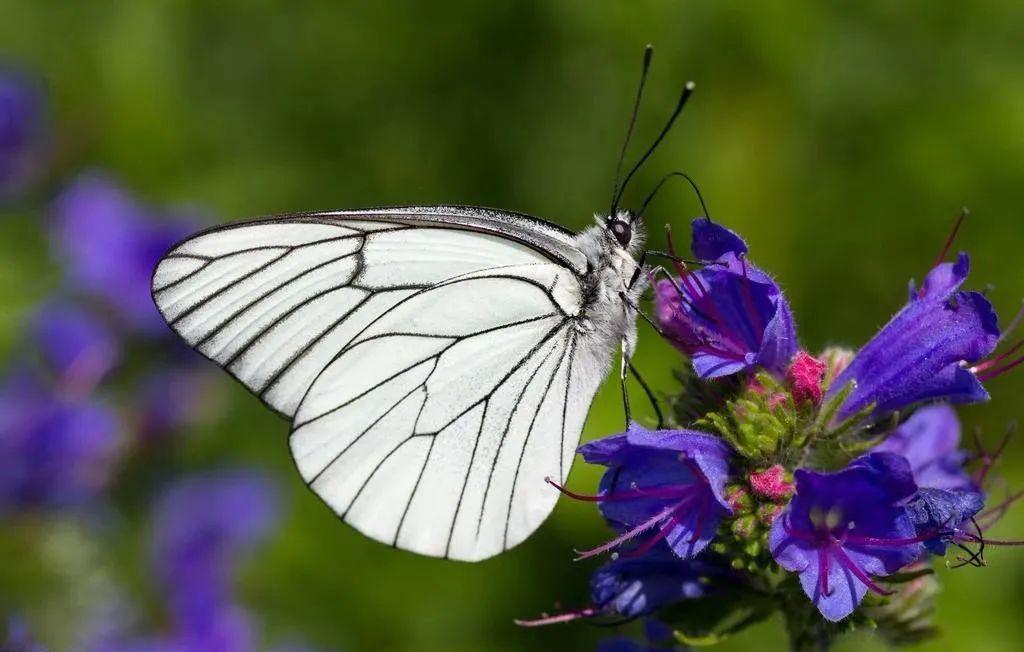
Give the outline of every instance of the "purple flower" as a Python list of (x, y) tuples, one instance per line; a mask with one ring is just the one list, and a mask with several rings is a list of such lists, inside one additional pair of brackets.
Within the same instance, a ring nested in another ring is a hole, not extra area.
[(586, 497), (566, 492), (575, 497), (598, 502), (602, 514), (621, 534), (608, 543), (581, 555), (588, 557), (613, 549), (649, 530), (657, 530), (654, 535), (629, 554), (642, 554), (664, 539), (676, 554), (684, 558), (692, 557), (705, 548), (714, 536), (720, 519), (731, 512), (724, 495), (724, 487), (728, 477), (730, 449), (722, 440), (700, 432), (685, 430), (649, 431), (633, 422), (625, 433), (590, 442), (580, 447), (579, 451), (588, 462), (608, 467), (602, 478), (597, 497)]
[(960, 423), (952, 407), (942, 404), (920, 408), (872, 451), (900, 454), (908, 460), (919, 491), (907, 505), (909, 513), (919, 536), (931, 536), (923, 542), (925, 546), (933, 554), (944, 555), (948, 544), (966, 521), (978, 513), (984, 507), (984, 496), (963, 468), (965, 453), (959, 450)]
[(99, 320), (84, 310), (71, 304), (61, 303), (51, 303), (39, 310), (31, 322), (31, 334), (42, 357), (62, 388), (77, 394), (88, 393), (117, 363), (120, 355), (118, 343), (108, 328)]
[(0, 649), (12, 652), (46, 652), (46, 648), (38, 643), (35, 639), (26, 621), (19, 614), (7, 617), (6, 635), (4, 644)]
[(712, 563), (697, 559), (681, 559), (663, 546), (657, 546), (649, 552), (639, 557), (621, 556), (598, 569), (591, 577), (590, 585), (592, 602), (597, 612), (630, 618), (651, 615), (663, 607), (682, 600), (702, 597), (708, 593), (712, 580), (727, 576), (728, 572)]
[(982, 360), (994, 350), (1001, 336), (996, 315), (989, 301), (981, 293), (958, 290), (969, 272), (969, 258), (961, 253), (956, 263), (940, 263), (929, 273), (920, 291), (912, 292), (910, 301), (863, 347), (830, 387), (828, 395), (834, 395), (852, 381), (854, 385), (837, 414), (842, 420), (870, 407), (875, 418), (918, 403), (940, 400), (952, 403), (963, 403), (987, 400), (989, 395), (969, 365)]
[(697, 374), (703, 378), (714, 378), (750, 370), (757, 365), (781, 377), (797, 350), (794, 321), (789, 306), (778, 285), (766, 274), (746, 260), (747, 246), (737, 234), (702, 217), (692, 222), (692, 253), (705, 267), (689, 273), (681, 269), (679, 279), (663, 279), (655, 284), (656, 313), (659, 323), (672, 342), (692, 359)]
[(527, 621), (516, 621), (523, 626), (539, 626), (601, 616), (632, 619), (653, 614), (662, 608), (680, 601), (703, 597), (733, 578), (732, 571), (704, 559), (681, 559), (665, 546), (660, 544), (638, 556), (621, 556), (610, 561), (593, 573), (590, 581), (591, 605), (585, 608)]
[(163, 215), (142, 204), (111, 180), (95, 174), (81, 176), (57, 198), (53, 207), (55, 219), (53, 238), (55, 251), (65, 267), (65, 276), (73, 287), (105, 302), (131, 327), (150, 334), (161, 334), (167, 331), (150, 297), (151, 274), (158, 260), (176, 242), (194, 230), (194, 219)]
[(176, 635), (196, 644), (188, 649), (247, 649), (239, 646), (204, 647), (226, 640), (236, 641), (248, 638), (246, 620), (232, 603), (232, 573), (237, 559), (265, 537), (276, 519), (277, 503), (273, 489), (263, 477), (252, 473), (234, 472), (211, 476), (187, 478), (175, 484), (157, 504), (154, 529), (154, 555), (157, 574), (163, 587)]
[(182, 430), (199, 422), (209, 413), (216, 402), (219, 385), (215, 376), (211, 375), (207, 369), (179, 365), (156, 370), (140, 382), (135, 398), (138, 421), (137, 428), (140, 437), (146, 440), (157, 440), (169, 433)]
[(36, 83), (25, 75), (9, 71), (0, 71), (0, 198), (8, 197), (16, 194), (24, 188), (36, 171), (42, 151), (45, 132), (44, 100), (42, 91)]
[(775, 560), (786, 570), (798, 573), (803, 590), (827, 620), (838, 621), (852, 613), (869, 589), (883, 594), (888, 593), (875, 583), (871, 576), (891, 574), (918, 558), (921, 551), (921, 543), (904, 503), (917, 492), (909, 463), (903, 457), (889, 453), (873, 453), (857, 459), (843, 470), (835, 473), (821, 473), (802, 469), (795, 472), (796, 492), (787, 509), (774, 521), (770, 535), (770, 547)]
[(118, 451), (119, 423), (113, 411), (100, 402), (57, 393), (32, 374), (22, 370), (14, 370), (0, 386), (0, 511), (33, 507), (66, 508), (88, 503), (107, 482)]

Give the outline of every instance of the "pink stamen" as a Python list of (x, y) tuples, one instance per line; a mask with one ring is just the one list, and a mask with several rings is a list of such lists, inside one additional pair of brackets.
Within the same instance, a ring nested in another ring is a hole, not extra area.
[(601, 612), (591, 607), (587, 607), (579, 610), (548, 616), (544, 616), (540, 618), (527, 620), (519, 619), (515, 619), (514, 623), (519, 626), (526, 627), (535, 627), (553, 624), (569, 622), (583, 618), (593, 617)]
[(1024, 301), (1022, 305), (1009, 324), (1002, 332), (996, 344), (1000, 343), (1010, 335), (1015, 332), (1024, 320)]
[(1007, 431), (994, 451), (990, 452), (986, 451), (981, 442), (980, 437), (977, 431), (975, 433), (975, 444), (979, 452), (979, 458), (982, 464), (976, 473), (973, 479), (974, 483), (978, 486), (984, 488), (989, 474), (991, 470), (1000, 458), (1016, 428), (1012, 427)]
[(986, 382), (1013, 369), (1022, 363), (1024, 363), (1024, 356), (1022, 356), (1009, 363), (987, 372), (978, 375), (978, 379), (982, 382)]
[(701, 494), (698, 499), (700, 502), (700, 506), (695, 523), (693, 534), (690, 543), (693, 544), (699, 539), (705, 523), (709, 510), (707, 495)]
[(818, 559), (819, 589), (822, 595), (827, 597), (831, 595), (828, 576), (830, 571), (829, 556), (829, 549), (818, 549), (817, 553)]
[(982, 543), (986, 545), (1005, 546), (1024, 546), (1024, 540), (1007, 540), (991, 539), (964, 532), (957, 539), (964, 540), (968, 540), (973, 542)]
[[(955, 221), (954, 225), (932, 267), (934, 268), (943, 262), (956, 238), (961, 226), (967, 215), (968, 211), (964, 208)], [(918, 296), (923, 298), (925, 291), (925, 285), (922, 281), (922, 285), (918, 292)]]
[(863, 536), (847, 533), (844, 534), (844, 541), (857, 545), (882, 546), (902, 546), (911, 545), (924, 542), (949, 532), (943, 529), (938, 529), (912, 537), (902, 538), (887, 538)]
[(983, 527), (987, 529), (999, 521), (1013, 504), (1024, 498), (1024, 489), (1010, 495), (1001, 503), (990, 508), (978, 515), (977, 520), (984, 521)]
[(963, 208), (955, 221), (952, 229), (946, 240), (942, 249), (937, 257), (933, 267), (934, 267), (941, 263), (947, 256), (951, 247), (954, 242), (963, 223), (968, 214), (967, 208)]
[[(602, 545), (587, 551), (575, 551), (578, 555), (574, 561), (579, 561), (596, 556), (617, 547), (656, 525), (670, 516), (674, 518), (677, 511), (689, 506), (696, 496), (690, 495), (679, 502), (669, 506), (642, 523)], [(665, 528), (665, 535), (670, 528)], [(661, 533), (655, 535), (656, 539)]]
[(841, 546), (837, 545), (833, 545), (830, 549), (836, 556), (837, 560), (859, 580), (871, 590), (883, 596), (891, 595), (896, 592), (883, 589), (879, 586), (859, 567), (849, 558)]
[(970, 368), (973, 373), (977, 373), (985, 370), (997, 364), (1001, 361), (1010, 356), (1024, 346), (1024, 340), (1021, 340), (1014, 345), (1008, 350), (997, 356), (984, 361)]
[[(674, 259), (673, 264), (680, 278), (695, 299), (702, 297), (692, 287), (689, 282), (690, 273), (686, 265), (678, 259)], [(665, 228), (668, 253), (677, 258), (670, 227), (667, 224)]]
[(673, 528), (675, 528), (680, 523), (677, 517), (673, 515), (666, 523), (661, 526), (659, 530), (654, 536), (650, 537), (636, 549), (621, 553), (626, 557), (638, 557), (642, 556), (651, 550), (658, 543), (666, 538)]
[(579, 561), (593, 557), (613, 549), (635, 537), (640, 533), (653, 527), (663, 520), (670, 516), (680, 505), (674, 504), (657, 513), (649, 519), (602, 545), (586, 551), (576, 551), (577, 556), (574, 561)]

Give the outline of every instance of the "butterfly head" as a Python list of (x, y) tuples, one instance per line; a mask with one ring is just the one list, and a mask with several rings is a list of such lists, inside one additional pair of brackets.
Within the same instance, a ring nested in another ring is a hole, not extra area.
[(614, 214), (607, 217), (604, 222), (604, 227), (609, 238), (615, 241), (622, 249), (629, 250), (635, 234), (636, 220), (635, 216), (628, 210), (619, 210)]

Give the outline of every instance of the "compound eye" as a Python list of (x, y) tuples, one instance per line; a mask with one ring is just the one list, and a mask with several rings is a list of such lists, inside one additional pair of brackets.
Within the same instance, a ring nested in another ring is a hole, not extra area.
[(629, 245), (631, 238), (631, 227), (623, 221), (615, 221), (610, 224), (610, 227), (612, 233), (620, 245), (624, 248)]

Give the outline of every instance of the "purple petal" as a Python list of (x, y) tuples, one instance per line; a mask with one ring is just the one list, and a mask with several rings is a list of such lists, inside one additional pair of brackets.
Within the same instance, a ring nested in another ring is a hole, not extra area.
[(962, 285), (969, 273), (970, 267), (969, 256), (965, 253), (960, 253), (955, 263), (940, 263), (928, 273), (920, 291), (916, 291), (912, 282), (910, 289), (910, 302), (922, 299), (945, 300)]
[(60, 260), (65, 264), (65, 276), (73, 287), (105, 301), (132, 327), (151, 334), (162, 334), (167, 330), (150, 298), (150, 283), (153, 270), (160, 257), (175, 243), (194, 229), (194, 220), (177, 218), (167, 219), (139, 202), (111, 180), (100, 175), (90, 174), (81, 177), (64, 191), (54, 203), (54, 247)]
[(746, 253), (748, 249), (747, 245), (737, 233), (723, 226), (716, 224), (704, 216), (693, 220), (691, 224), (692, 236), (691, 251), (698, 260), (708, 262), (717, 260), (727, 253), (739, 256)]
[(25, 373), (16, 372), (10, 376), (0, 389), (0, 510), (32, 508), (70, 508), (88, 503), (107, 482), (117, 457), (120, 430), (116, 414), (106, 406), (98, 402), (58, 395), (35, 378)]
[(919, 535), (927, 536), (931, 533), (939, 533), (924, 544), (932, 554), (944, 555), (953, 530), (961, 530), (966, 521), (977, 514), (984, 506), (984, 495), (980, 492), (972, 490), (943, 490), (922, 488), (907, 505), (908, 513)]
[[(589, 443), (580, 449), (586, 459), (610, 467), (600, 481), (599, 494), (610, 498), (598, 502), (601, 513), (614, 527), (624, 532), (654, 519), (671, 547), (680, 557), (690, 557), (701, 551), (711, 540), (722, 517), (731, 513), (724, 495), (724, 486), (728, 479), (730, 449), (718, 439), (696, 431), (649, 431), (636, 424), (631, 424), (627, 433)], [(619, 497), (623, 491), (653, 491), (656, 495)]]
[(187, 631), (204, 631), (218, 624), (210, 621), (228, 602), (233, 566), (239, 557), (265, 537), (276, 519), (277, 499), (272, 487), (262, 475), (237, 471), (182, 479), (163, 496), (156, 507), (153, 554), (166, 596), (179, 627)]
[(965, 454), (958, 449), (961, 432), (960, 422), (953, 408), (943, 403), (920, 408), (872, 451), (877, 452), (889, 452), (901, 455), (907, 459), (911, 466), (916, 484), (920, 487), (942, 489), (974, 489), (974, 484), (963, 468)]
[(32, 321), (32, 333), (43, 357), (63, 385), (86, 391), (100, 381), (117, 363), (120, 355), (118, 342), (105, 324), (84, 310), (71, 304), (51, 303), (40, 310)]
[(781, 377), (798, 348), (793, 317), (788, 302), (773, 279), (745, 259), (746, 246), (735, 233), (702, 219), (694, 220), (694, 253), (711, 264), (674, 283), (664, 279), (655, 284), (655, 305), (658, 322), (675, 346), (691, 357), (697, 374), (703, 378), (715, 378), (749, 370), (757, 365)]
[(682, 560), (660, 546), (641, 557), (621, 557), (602, 566), (591, 577), (591, 599), (596, 607), (629, 618), (651, 614), (665, 606), (682, 600), (702, 597), (707, 593), (712, 579), (720, 579), (730, 575), (727, 571), (713, 564), (698, 560)]
[[(869, 588), (861, 578), (892, 573), (912, 562), (921, 554), (921, 544), (910, 542), (915, 536), (915, 530), (904, 504), (916, 491), (909, 464), (904, 457), (890, 453), (872, 453), (858, 459), (837, 473), (823, 473), (801, 469), (795, 472), (796, 492), (785, 512), (773, 522), (769, 540), (773, 557), (782, 568), (800, 574), (801, 586), (825, 618), (835, 621), (846, 617), (854, 610)], [(827, 570), (827, 583), (822, 577)]]
[(37, 171), (43, 151), (46, 128), (44, 95), (38, 83), (26, 75), (8, 70), (0, 70), (0, 198), (13, 196), (21, 192)]
[(947, 300), (925, 299), (910, 302), (860, 350), (848, 366), (830, 386), (829, 395), (834, 394), (853, 380), (857, 383), (838, 413), (839, 418), (846, 418), (873, 404), (872, 416), (877, 417), (921, 402), (942, 400), (952, 403), (965, 403), (987, 400), (988, 394), (976, 376), (963, 366), (981, 360), (994, 350), (1000, 335), (996, 316), (990, 303), (983, 295), (975, 292), (956, 292)]

